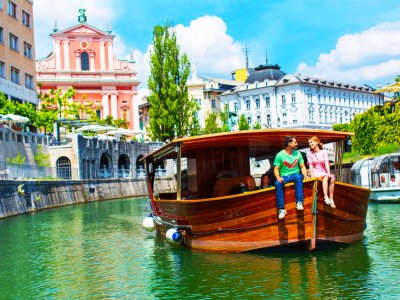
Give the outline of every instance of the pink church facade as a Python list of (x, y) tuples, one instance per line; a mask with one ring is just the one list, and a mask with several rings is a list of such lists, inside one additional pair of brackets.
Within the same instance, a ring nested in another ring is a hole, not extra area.
[[(98, 116), (103, 119), (110, 115), (115, 119), (125, 119), (129, 129), (139, 130), (138, 100), (138, 87), (139, 83), (135, 69), (135, 63), (133, 59), (128, 60), (116, 58), (113, 53), (113, 43), (114, 35), (99, 29), (86, 23), (85, 9), (80, 9), (79, 23), (69, 28), (60, 31), (56, 31), (51, 34), (53, 41), (53, 50), (46, 58), (38, 59), (36, 63), (36, 80), (39, 85), (38, 92), (47, 93), (52, 89), (60, 89), (65, 92), (71, 86), (77, 91), (73, 98), (74, 102), (80, 103), (95, 110)], [(79, 117), (83, 119), (88, 116), (80, 115)]]

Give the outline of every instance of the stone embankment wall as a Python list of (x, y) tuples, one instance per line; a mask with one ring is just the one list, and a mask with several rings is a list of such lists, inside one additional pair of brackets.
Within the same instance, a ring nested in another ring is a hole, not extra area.
[[(103, 179), (101, 180), (81, 180), (43, 181), (18, 181), (0, 180), (0, 218), (3, 218), (35, 211), (57, 207), (88, 202), (140, 196), (146, 197), (148, 193), (146, 181), (142, 179)], [(169, 191), (172, 186), (169, 179), (155, 181), (157, 185), (164, 191)]]

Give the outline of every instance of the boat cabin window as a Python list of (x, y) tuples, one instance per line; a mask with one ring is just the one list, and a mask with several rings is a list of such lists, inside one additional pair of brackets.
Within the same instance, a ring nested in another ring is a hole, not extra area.
[(400, 152), (395, 154), (390, 154), (379, 156), (373, 159), (371, 166), (371, 180), (372, 182), (371, 187), (388, 187), (389, 185), (390, 178), (393, 174), (398, 182), (400, 178)]

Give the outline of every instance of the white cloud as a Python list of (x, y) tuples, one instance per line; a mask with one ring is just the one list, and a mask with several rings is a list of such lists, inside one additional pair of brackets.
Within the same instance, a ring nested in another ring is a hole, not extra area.
[(191, 21), (188, 27), (180, 24), (175, 27), (178, 42), (181, 46), (181, 50), (187, 54), (192, 64), (196, 64), (200, 75), (225, 74), (229, 76), (230, 72), (236, 69), (241, 68), (245, 65), (245, 61), (241, 44), (234, 41), (232, 37), (227, 34), (227, 27), (225, 23), (221, 18), (214, 16), (203, 16)]
[(134, 55), (134, 58), (136, 62), (135, 66), (138, 74), (138, 80), (141, 82), (140, 87), (142, 87), (139, 91), (140, 98), (141, 97), (150, 95), (149, 94), (149, 92), (147, 88), (147, 84), (148, 78), (150, 74), (150, 69), (149, 60), (151, 45), (150, 47), (149, 45), (147, 50), (144, 54), (140, 51), (136, 49), (133, 51)]
[(356, 82), (360, 83), (383, 80), (389, 78), (393, 78), (400, 73), (400, 22), (386, 22), (370, 28), (360, 33), (348, 34), (340, 37), (337, 42), (336, 48), (327, 53), (321, 54), (317, 63), (313, 67), (303, 62), (298, 66), (297, 71), (304, 74), (347, 82)]
[[(190, 22), (190, 26), (186, 27), (181, 24), (175, 26), (177, 41), (180, 47), (181, 52), (186, 53), (192, 65), (196, 64), (198, 76), (224, 76), (229, 79), (230, 72), (236, 69), (241, 68), (245, 65), (244, 57), (241, 44), (234, 41), (232, 37), (227, 34), (227, 26), (221, 18), (214, 16), (204, 16)], [(150, 66), (149, 62), (151, 45), (149, 45), (147, 51), (143, 54), (139, 51), (135, 49), (135, 58), (137, 62), (136, 66), (142, 87), (147, 87), (147, 80), (150, 73)]]

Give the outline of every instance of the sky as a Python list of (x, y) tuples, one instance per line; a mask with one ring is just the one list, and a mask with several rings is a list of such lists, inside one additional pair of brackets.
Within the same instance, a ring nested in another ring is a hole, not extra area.
[(133, 51), (139, 78), (141, 91), (145, 91), (150, 70), (149, 61), (149, 51), (152, 41), (152, 32), (155, 25), (164, 25), (167, 21), (174, 26), (181, 51), (187, 54), (191, 63), (196, 65), (197, 75), (230, 79), (232, 71), (246, 66), (246, 57), (244, 49), (248, 48), (248, 59), (249, 67), (256, 67), (264, 63), (278, 64), (285, 73), (295, 73), (359, 85), (367, 84), (373, 87), (393, 83), (396, 76), (400, 74), (400, 0), (283, 0), (140, 0), (35, 0), (34, 5), (35, 41), (36, 58), (46, 57), (52, 50), (51, 33), (55, 25), (61, 30), (77, 24), (78, 9), (82, 7), (86, 9), (87, 23), (103, 30), (111, 29), (114, 36), (114, 52), (118, 58), (128, 58)]

